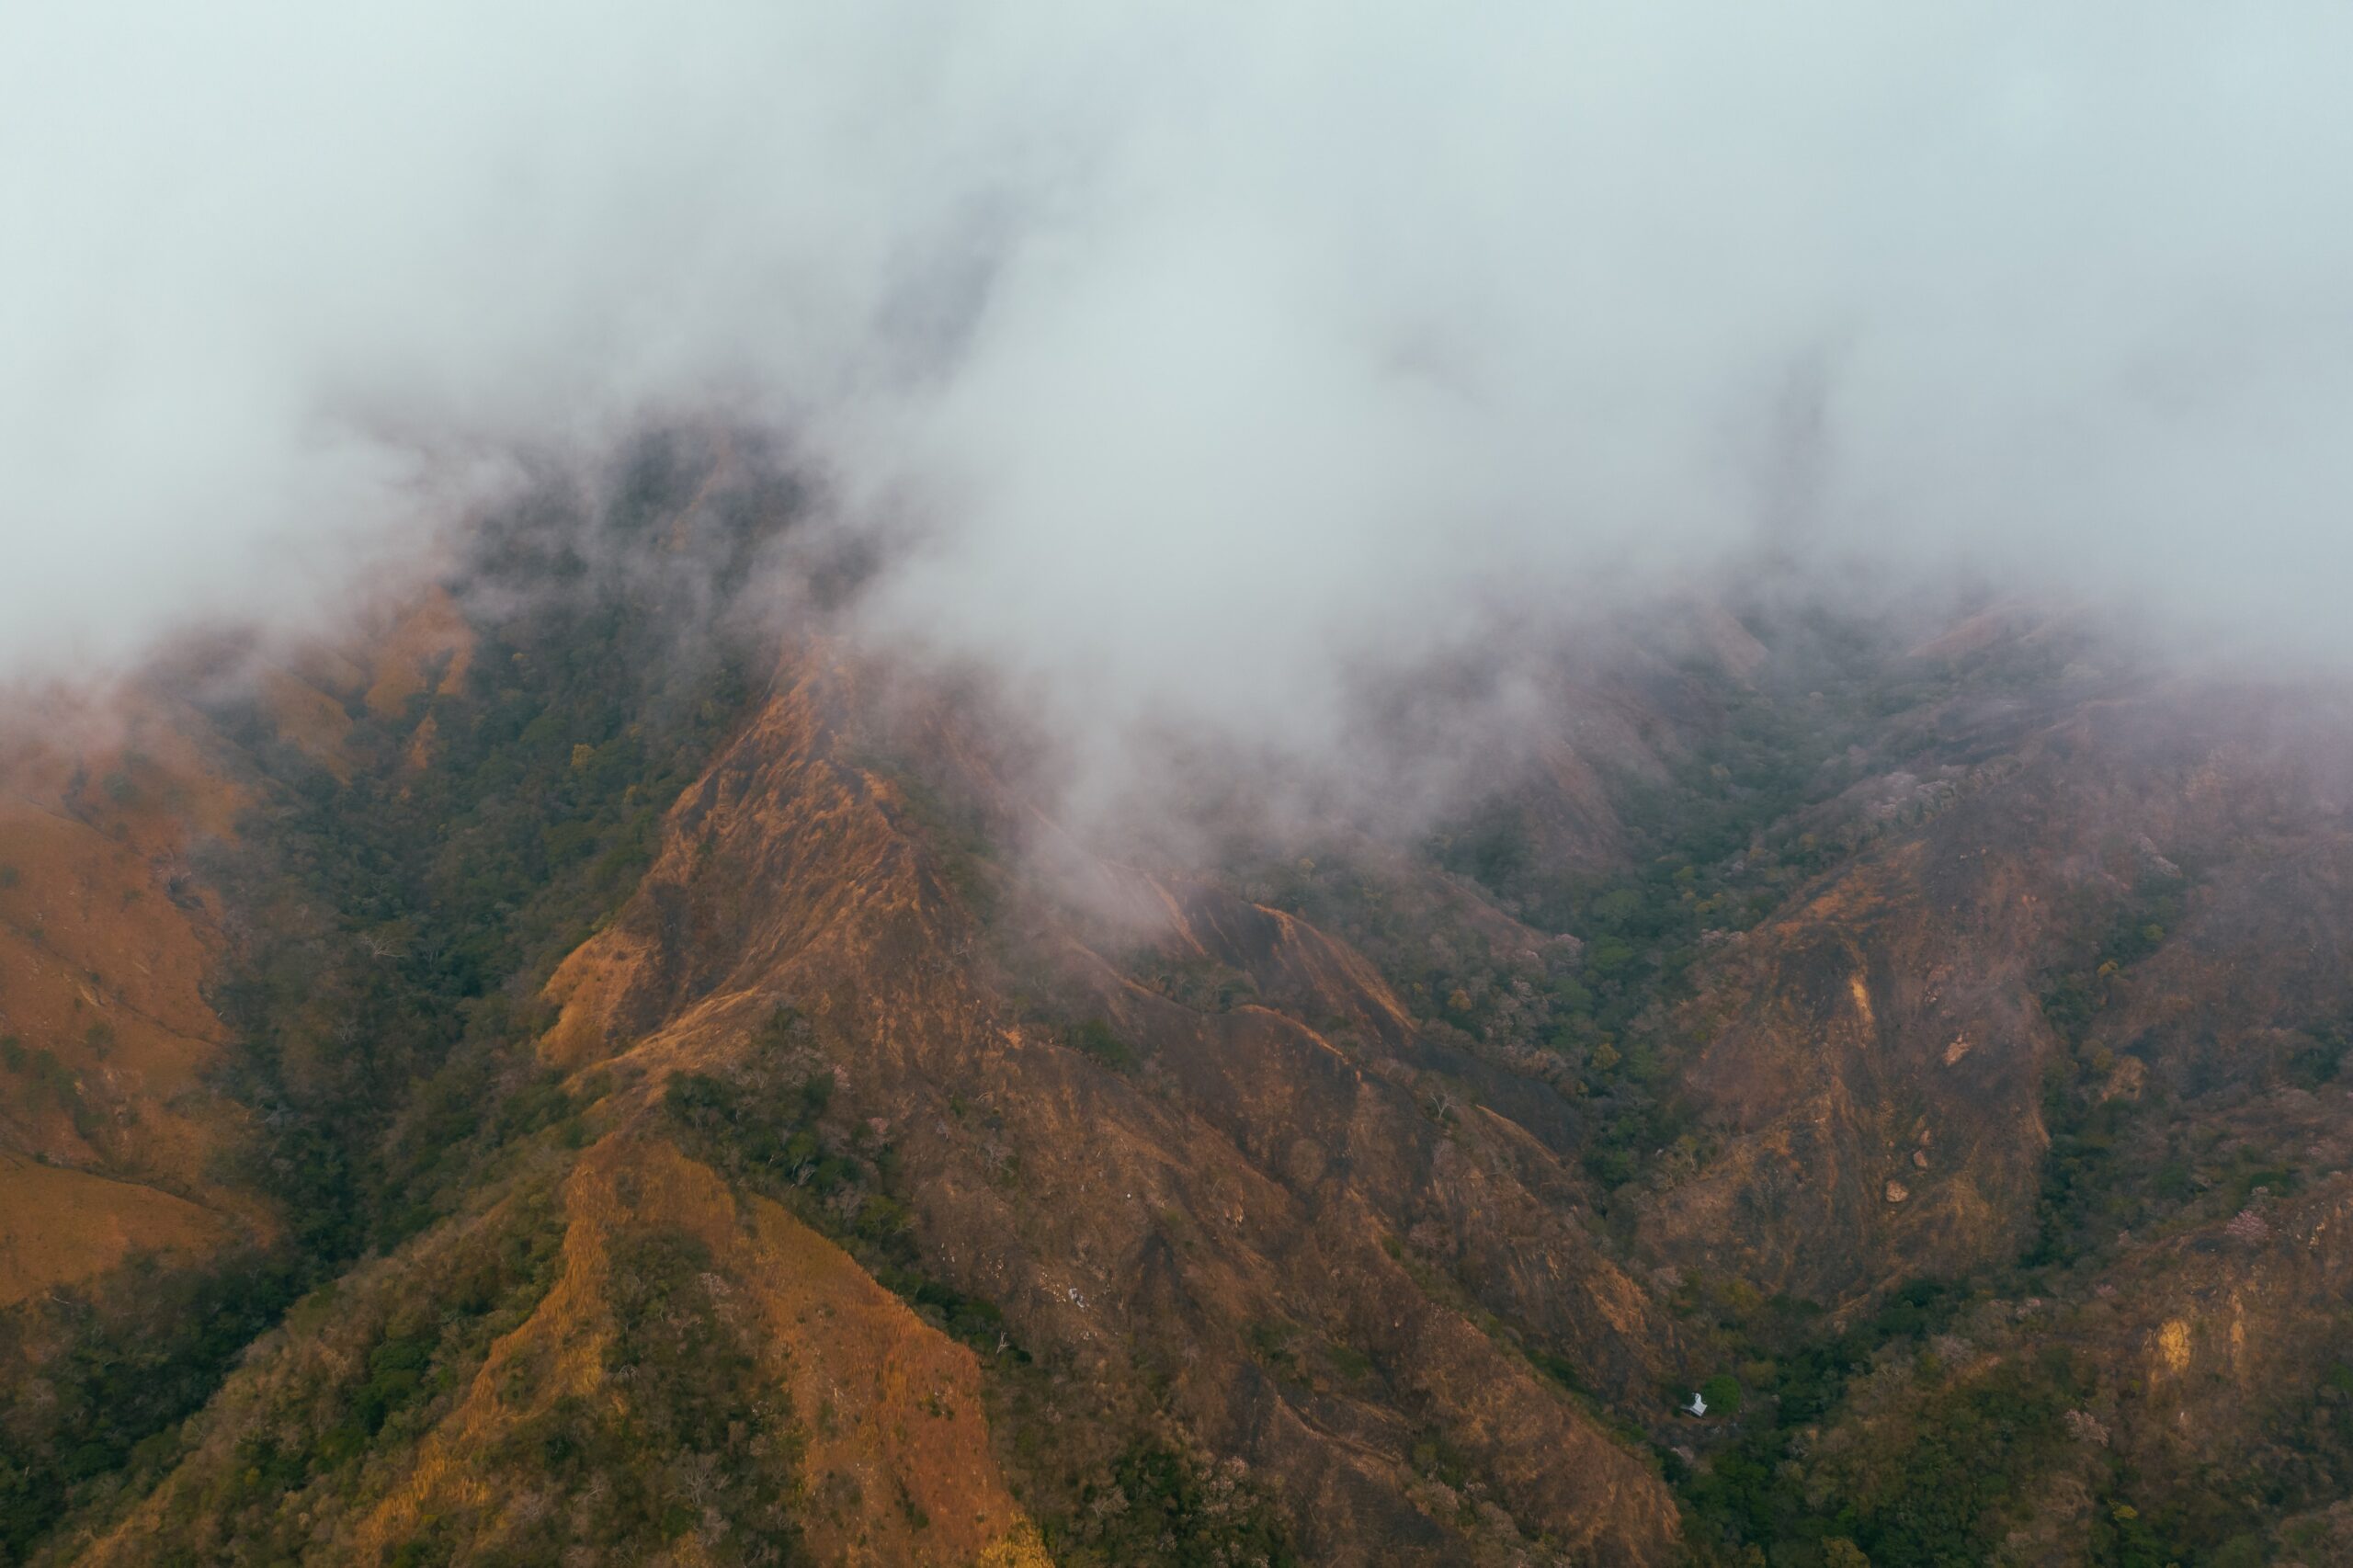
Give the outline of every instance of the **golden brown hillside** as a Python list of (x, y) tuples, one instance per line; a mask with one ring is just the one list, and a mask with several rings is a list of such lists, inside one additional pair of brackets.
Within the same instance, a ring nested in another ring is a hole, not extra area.
[[(205, 649), (112, 699), (107, 727), (28, 709), (0, 808), (0, 1015), (10, 1036), (0, 1248), (0, 1551), (47, 1562), (673, 1563), (2320, 1563), (2343, 1551), (2353, 1468), (2353, 1324), (2344, 1269), (2353, 1108), (2338, 1070), (2353, 1040), (2353, 715), (2330, 696), (2158, 679), (2082, 629), (2009, 610), (1935, 635), (1715, 607), (1556, 653), (1518, 732), (1456, 769), (1476, 782), (1442, 820), (1272, 827), (1246, 812), (1120, 844), (1063, 819), (1022, 727), (985, 692), (878, 657), (829, 620), (861, 568), (790, 533), (793, 490), (686, 437), (639, 455), (612, 506), (492, 518), (439, 587), (335, 650)], [(800, 619), (712, 618), (713, 597), (770, 590)]]
[[(689, 1533), (706, 1528), (702, 1508), (784, 1551), (847, 1563), (1026, 1564), (1042, 1561), (1031, 1527), (997, 1474), (973, 1354), (923, 1323), (834, 1246), (768, 1201), (738, 1202), (716, 1176), (663, 1142), (613, 1133), (580, 1154), (561, 1176), (547, 1164), (494, 1200), (298, 1309), (285, 1335), (225, 1386), (188, 1458), (133, 1511), (74, 1554), (94, 1564), (169, 1561), (190, 1546), (226, 1551), (230, 1528), (309, 1562), (377, 1563), (414, 1542), (461, 1538), (485, 1554), (525, 1540), (614, 1551), (642, 1523), (602, 1470), (619, 1459), (665, 1472), (656, 1486)], [(254, 1431), (317, 1426), (328, 1441), (363, 1439), (347, 1420), (382, 1388), (409, 1402), (397, 1414), (400, 1437), (353, 1488), (317, 1483), (253, 1502), (230, 1522), (217, 1515), (222, 1496), (242, 1500)], [(401, 1382), (388, 1345), (431, 1370), (422, 1390)], [(597, 1464), (548, 1462), (559, 1445)], [(377, 1376), (355, 1394), (351, 1380), (363, 1368)], [(676, 1539), (667, 1513), (653, 1523)]]
[[(1432, 1115), (1410, 1025), (1370, 966), (1298, 921), (1202, 890), (1154, 889), (1176, 911), (1172, 938), (1255, 979), (1262, 1002), (1228, 1010), (1191, 1008), (1134, 983), (1059, 922), (1026, 935), (1124, 1062), (1021, 1011), (935, 853), (915, 835), (902, 787), (840, 761), (833, 751), (850, 692), (821, 646), (798, 656), (767, 706), (673, 812), (664, 853), (611, 929), (568, 960), (550, 989), (563, 1007), (544, 1048), (567, 1070), (621, 1071), (654, 1094), (679, 1070), (775, 1081), (778, 1041), (762, 1025), (781, 1006), (798, 1020), (790, 1073), (826, 1072), (904, 1173), (915, 1245), (955, 1290), (995, 1302), (1018, 1337), (1108, 1426), (1171, 1414), (1214, 1452), (1235, 1455), (1288, 1495), (1314, 1498), (1302, 1523), (1306, 1549), (1327, 1561), (1449, 1561), (1542, 1538), (1625, 1562), (1659, 1559), (1674, 1534), (1673, 1506), (1655, 1475), (1493, 1328), (1490, 1312), (1421, 1269), (1398, 1240), (1426, 1216), (1462, 1210), (1466, 1244), (1508, 1224), (1529, 1294), (1620, 1380), (1655, 1353), (1643, 1297), (1537, 1195), (1566, 1182), (1553, 1155), (1505, 1118)], [(1483, 1473), (1475, 1500), (1415, 1466), (1415, 1449), (1443, 1448)]]
[(267, 1221), (258, 1206), (211, 1179), (212, 1156), (242, 1135), (241, 1115), (204, 1081), (224, 1046), (224, 1030), (201, 992), (221, 947), (217, 903), (207, 900), (186, 868), (191, 841), (227, 831), (238, 796), (189, 736), (203, 731), (191, 716), (128, 693), (106, 703), (27, 699), (14, 706), (0, 741), (0, 1304), (97, 1276), (142, 1249), (199, 1254)]

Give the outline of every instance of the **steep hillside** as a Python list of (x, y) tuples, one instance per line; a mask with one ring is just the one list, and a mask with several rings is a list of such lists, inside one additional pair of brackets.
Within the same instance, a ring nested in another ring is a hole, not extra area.
[(225, 831), (236, 797), (165, 714), (123, 704), (108, 713), (110, 733), (74, 736), (75, 709), (55, 699), (44, 712), (26, 703), (0, 753), (0, 1063), (9, 1090), (0, 1101), (0, 1305), (98, 1275), (136, 1249), (204, 1253), (260, 1217), (209, 1178), (210, 1154), (239, 1135), (233, 1109), (204, 1091), (203, 1073), (219, 1059), (226, 1032), (200, 991), (222, 946), (216, 916), (185, 875), (186, 853), (195, 836)]
[[(1042, 1489), (1078, 1484), (1169, 1419), (1194, 1442), (1244, 1461), (1297, 1509), (1302, 1549), (1321, 1560), (1453, 1561), (1545, 1541), (1630, 1561), (1657, 1559), (1673, 1535), (1673, 1506), (1655, 1474), (1541, 1366), (1574, 1342), (1620, 1384), (1657, 1353), (1644, 1302), (1555, 1199), (1563, 1178), (1552, 1153), (1507, 1118), (1453, 1115), (1407, 1018), (1372, 967), (1310, 926), (1203, 886), (1150, 885), (1173, 916), (1162, 948), (1246, 977), (1253, 1001), (1188, 1005), (1130, 979), (1074, 926), (1047, 915), (997, 951), (972, 908), (997, 872), (946, 858), (912, 828), (922, 814), (900, 784), (840, 760), (835, 749), (854, 693), (818, 648), (673, 813), (665, 853), (613, 927), (567, 960), (550, 989), (563, 1009), (543, 1049), (568, 1070), (616, 1072), (651, 1095), (682, 1070), (710, 1076), (732, 1106), (707, 1137), (773, 1142), (772, 1178), (824, 1177), (829, 1140), (816, 1137), (795, 1169), (790, 1126), (766, 1124), (779, 1083), (820, 1074), (860, 1171), (824, 1199), (887, 1271), (900, 1247), (957, 1297), (985, 1301), (1031, 1362), (1009, 1393), (1020, 1426), (1030, 1384), (1093, 1430), (1044, 1436), (1026, 1478)], [(1466, 1244), (1518, 1249), (1526, 1335), (1417, 1262), (1400, 1237), (1451, 1210)], [(1009, 964), (1029, 959), (1042, 988), (1024, 996)]]
[(2353, 1110), (2338, 1072), (2353, 1027), (2353, 716), (2339, 695), (2193, 682), (2063, 620), (1996, 610), (1927, 640), (1783, 604), (1698, 605), (1528, 658), (1510, 735), (1432, 725), (1449, 688), (1401, 695), (1393, 745), (1468, 744), (1446, 820), (1335, 812), (1305, 833), (1220, 798), (1183, 831), (1114, 844), (1062, 821), (1020, 725), (984, 691), (889, 661), (840, 630), (869, 562), (799, 523), (799, 493), (729, 442), (679, 436), (483, 522), (425, 587), (324, 649), (209, 642), (101, 700), (23, 711), (0, 804), (1, 1551), (41, 1562), (715, 1563), (2325, 1562), (2353, 1540), (2353, 1332), (2344, 1252)]

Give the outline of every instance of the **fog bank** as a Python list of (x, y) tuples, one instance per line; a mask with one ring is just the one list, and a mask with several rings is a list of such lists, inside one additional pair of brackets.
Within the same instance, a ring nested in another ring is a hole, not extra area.
[(1475, 646), (1498, 625), (1573, 613), (1766, 554), (1912, 577), (1969, 569), (2301, 659), (2353, 653), (2336, 600), (2353, 566), (2353, 211), (2333, 190), (2353, 156), (2353, 12), (2325, 3), (1790, 4), (1389, 5), (884, 0), (870, 5), (426, 3), (371, 10), (131, 1), (0, 13), (0, 663), (73, 663), (120, 653), (195, 616), (298, 614), (351, 570), (497, 495), (522, 455), (597, 451), (645, 419), (726, 418), (786, 433), (845, 522), (896, 540), (869, 627), (997, 670), (1073, 726), (1107, 736), (1172, 719), (1313, 742), (1354, 673)]

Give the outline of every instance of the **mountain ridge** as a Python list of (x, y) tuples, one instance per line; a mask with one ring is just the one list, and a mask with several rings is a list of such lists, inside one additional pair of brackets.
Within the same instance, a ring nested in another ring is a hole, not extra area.
[[(1530, 724), (1456, 768), (1472, 784), (1416, 831), (1241, 813), (1119, 846), (1062, 820), (1017, 717), (840, 633), (862, 569), (801, 529), (796, 489), (692, 441), (632, 459), (597, 506), (550, 499), (486, 524), (458, 567), (348, 649), (256, 657), (233, 639), (157, 666), (108, 745), (12, 747), (0, 964), (39, 960), (23, 913), (80, 888), (47, 971), (109, 953), (92, 997), (10, 987), (0, 1027), (25, 1036), (0, 1099), (10, 1155), (46, 1182), (132, 1181), (207, 1215), (203, 1234), (139, 1231), (46, 1267), (0, 1315), (8, 1551), (41, 1562), (2320, 1562), (2350, 1522), (2329, 1501), (2352, 1473), (2353, 1329), (2343, 1305), (2347, 889), (2353, 728), (2324, 695), (2167, 676), (2065, 620), (2003, 609), (1934, 634), (1756, 606), (1558, 653)], [(74, 1022), (119, 992), (134, 949), (165, 975), (208, 1054), (104, 1101), (122, 1131), (83, 1137), (42, 1085), (145, 1058)], [(796, 621), (739, 613), (774, 570), (804, 573)], [(47, 1195), (17, 1213), (84, 1239), (90, 1225)], [(214, 1128), (192, 1157), (165, 1130)]]

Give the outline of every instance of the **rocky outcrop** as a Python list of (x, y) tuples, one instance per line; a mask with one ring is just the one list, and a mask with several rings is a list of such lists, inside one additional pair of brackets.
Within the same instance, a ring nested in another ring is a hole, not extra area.
[[(835, 748), (848, 690), (814, 650), (795, 655), (762, 713), (672, 812), (660, 860), (619, 920), (565, 963), (549, 990), (563, 1010), (544, 1049), (566, 1068), (632, 1076), (649, 1099), (669, 1073), (740, 1068), (777, 1006), (798, 1013), (858, 1115), (885, 1130), (907, 1176), (925, 1254), (958, 1288), (998, 1303), (1020, 1337), (1106, 1407), (1158, 1402), (1213, 1451), (1242, 1456), (1271, 1486), (1318, 1562), (1443, 1562), (1540, 1540), (1614, 1562), (1663, 1561), (1673, 1550), (1675, 1509), (1655, 1472), (1529, 1361), (1528, 1349), (1570, 1347), (1623, 1381), (1640, 1379), (1667, 1335), (1654, 1308), (1551, 1195), (1573, 1185), (1542, 1143), (1493, 1112), (1440, 1106), (1412, 1026), (1370, 966), (1304, 923), (1200, 887), (1155, 885), (1171, 916), (1158, 940), (1251, 975), (1256, 1000), (1224, 1009), (1188, 1006), (1133, 982), (1075, 918), (1044, 915), (1022, 938), (1065, 1008), (1094, 1017), (1118, 1055), (1092, 1054), (1015, 997), (1012, 974), (888, 778), (846, 762)], [(1468, 1460), (1477, 1497), (1426, 1473), (1432, 1439)], [(1487, 1301), (1472, 1300), (1453, 1265), (1473, 1256), (1495, 1260)], [(1279, 1346), (1331, 1344), (1340, 1376)], [(1447, 1238), (1431, 1255), (1402, 1238), (1428, 1223)]]

